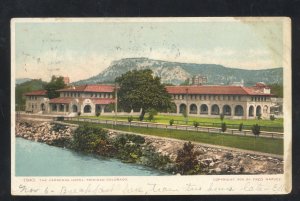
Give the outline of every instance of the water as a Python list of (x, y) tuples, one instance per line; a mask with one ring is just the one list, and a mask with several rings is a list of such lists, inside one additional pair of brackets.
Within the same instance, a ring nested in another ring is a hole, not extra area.
[(115, 159), (109, 159), (101, 157), (97, 157), (80, 153), (67, 149), (47, 145), (47, 144), (26, 140), (22, 138), (16, 138), (16, 176), (151, 176), (166, 175), (166, 173), (150, 168), (139, 165), (124, 163)]

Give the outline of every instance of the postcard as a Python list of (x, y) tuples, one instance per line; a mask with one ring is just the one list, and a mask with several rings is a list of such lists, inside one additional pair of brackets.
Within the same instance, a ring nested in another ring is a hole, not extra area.
[(291, 155), (292, 124), (291, 117), (291, 21), (288, 17), (206, 17), (180, 18), (171, 17), (167, 18), (14, 18), (11, 22), (11, 131), (11, 195), (217, 195), (240, 194), (289, 194), (292, 188)]

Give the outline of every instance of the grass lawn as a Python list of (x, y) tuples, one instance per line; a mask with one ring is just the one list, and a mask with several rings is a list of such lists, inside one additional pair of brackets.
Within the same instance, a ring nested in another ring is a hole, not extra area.
[[(220, 134), (214, 133), (216, 134), (201, 132), (186, 131), (166, 129), (149, 128), (129, 127), (129, 126), (97, 124), (93, 123), (87, 123), (90, 125), (101, 128), (106, 128), (132, 132), (156, 136), (172, 138), (183, 140), (191, 141), (224, 146), (242, 149), (262, 152), (276, 154), (283, 154), (283, 139), (259, 138), (255, 139), (255, 137), (243, 136)], [(86, 124), (83, 122), (75, 122), (69, 121), (70, 123), (81, 124)]]
[[(224, 121), (227, 125), (228, 128), (238, 128), (238, 125), (242, 122), (245, 127), (245, 129), (251, 129), (250, 126), (257, 124), (261, 126), (261, 130), (266, 131), (284, 132), (283, 131), (283, 119), (277, 119), (273, 121), (269, 120), (265, 120), (249, 119), (245, 120), (241, 119), (226, 119), (226, 117), (225, 116)], [(193, 117), (189, 117), (188, 120), (188, 124), (193, 126), (193, 122), (196, 121), (200, 123), (200, 126), (219, 127), (221, 122), (220, 118), (213, 118)], [(169, 124), (170, 119), (174, 119), (174, 124), (181, 124), (186, 125), (185, 120), (183, 116), (167, 115), (157, 115), (152, 122), (157, 123)], [(113, 120), (116, 118), (113, 116), (108, 116), (102, 115), (98, 117), (94, 116), (91, 117), (83, 116), (85, 118), (96, 118), (108, 120)], [(117, 119), (127, 121), (128, 116), (118, 116)], [(133, 116), (134, 121), (138, 121), (138, 116)], [(145, 120), (143, 121), (147, 121), (147, 115), (145, 115)], [(229, 125), (231, 124), (236, 124), (234, 125)], [(272, 127), (275, 127), (275, 129), (273, 128)], [(214, 123), (215, 125), (212, 124)]]

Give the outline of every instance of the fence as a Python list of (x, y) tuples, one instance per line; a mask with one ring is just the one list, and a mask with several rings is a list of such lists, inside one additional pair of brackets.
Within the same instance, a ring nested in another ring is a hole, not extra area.
[[(201, 126), (197, 127), (186, 125), (169, 125), (157, 123), (141, 122), (136, 122), (138, 121), (131, 122), (115, 120), (110, 120), (92, 119), (88, 118), (70, 117), (59, 118), (59, 119), (56, 117), (53, 119), (63, 121), (63, 120), (70, 121), (74, 121), (85, 122), (101, 124), (110, 125), (131, 126), (143, 128), (158, 128), (162, 129), (179, 130), (191, 131), (200, 132), (215, 133), (219, 133), (244, 136), (254, 136), (251, 130), (245, 130), (239, 131), (238, 129), (234, 129), (230, 128), (226, 130), (227, 131), (223, 133), (220, 128), (214, 127), (203, 127)], [(261, 131), (260, 136), (259, 134), (260, 137), (275, 138), (283, 138), (283, 134), (282, 133)]]
[[(283, 132), (283, 127), (277, 126), (260, 126), (261, 130), (265, 131), (276, 132)], [(202, 121), (198, 123), (203, 126), (214, 127), (221, 127), (221, 124), (223, 123), (207, 122), (202, 122)], [(190, 121), (176, 120), (174, 120), (174, 124), (176, 124), (180, 125), (184, 124), (188, 125), (188, 124), (192, 125), (194, 123)], [(239, 128), (240, 124), (232, 124), (226, 123), (226, 125), (228, 128), (237, 129)], [(243, 129), (250, 130), (251, 130), (252, 126), (250, 125), (243, 125)]]

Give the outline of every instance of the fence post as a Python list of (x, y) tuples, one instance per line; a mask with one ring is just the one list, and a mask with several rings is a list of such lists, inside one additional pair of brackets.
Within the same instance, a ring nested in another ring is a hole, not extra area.
[(232, 129), (232, 134), (233, 136), (233, 132), (234, 132)]

